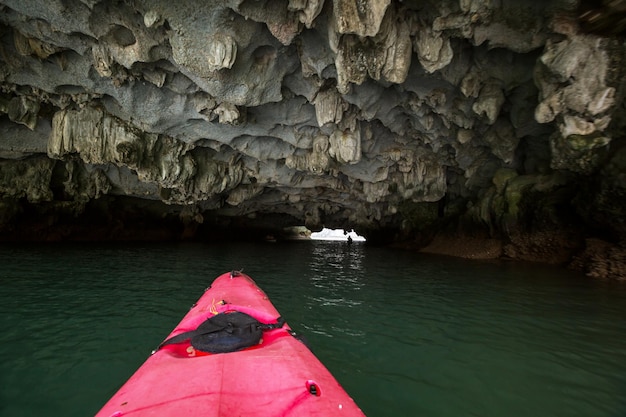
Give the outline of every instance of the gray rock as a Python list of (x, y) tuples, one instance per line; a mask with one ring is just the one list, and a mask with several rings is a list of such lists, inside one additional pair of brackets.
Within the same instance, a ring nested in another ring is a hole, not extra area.
[[(621, 100), (624, 94), (624, 45), (620, 40), (582, 31), (575, 16), (579, 2), (569, 0), (517, 1), (446, 0), (433, 2), (315, 0), (263, 1), (221, 0), (199, 6), (194, 1), (137, 0), (124, 2), (0, 0), (0, 153), (2, 168), (0, 218), (13, 219), (23, 199), (31, 204), (51, 201), (80, 212), (93, 200), (121, 197), (163, 203), (164, 216), (176, 212), (186, 225), (205, 223), (212, 216), (234, 216), (261, 222), (265, 214), (282, 213), (290, 221), (316, 225), (324, 223), (375, 230), (399, 230), (404, 237), (424, 230), (419, 221), (437, 224), (436, 218), (454, 216), (494, 235), (511, 236), (528, 226), (519, 219), (530, 214), (534, 180), (567, 172), (575, 179), (599, 174), (605, 184), (617, 184), (621, 171), (602, 169), (613, 150), (622, 146), (626, 112)], [(580, 22), (591, 22), (587, 12)]]

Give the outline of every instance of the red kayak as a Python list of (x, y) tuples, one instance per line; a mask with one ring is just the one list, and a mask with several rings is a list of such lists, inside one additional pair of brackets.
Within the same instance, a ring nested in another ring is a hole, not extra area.
[(148, 416), (169, 417), (214, 417), (343, 416), (365, 416), (362, 412), (325, 367), (279, 316), (278, 312), (266, 295), (248, 275), (233, 271), (219, 276), (167, 338), (152, 355), (103, 407), (96, 417)]

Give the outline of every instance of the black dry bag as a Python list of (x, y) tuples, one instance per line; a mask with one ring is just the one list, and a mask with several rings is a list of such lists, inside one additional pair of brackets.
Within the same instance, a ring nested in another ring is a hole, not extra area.
[(284, 320), (279, 317), (276, 324), (264, 324), (247, 314), (237, 311), (218, 314), (208, 319), (199, 325), (197, 329), (179, 334), (163, 342), (159, 347), (171, 344), (181, 343), (189, 339), (191, 344), (197, 350), (210, 353), (224, 353), (236, 351), (253, 346), (259, 343), (262, 337), (263, 331), (282, 327)]

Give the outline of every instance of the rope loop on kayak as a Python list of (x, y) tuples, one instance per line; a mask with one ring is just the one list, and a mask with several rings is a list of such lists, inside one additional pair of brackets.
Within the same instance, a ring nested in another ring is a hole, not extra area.
[(215, 300), (216, 299), (212, 299), (211, 305), (209, 309), (210, 312), (214, 315), (220, 314), (217, 308), (217, 305), (225, 305), (226, 303), (226, 301), (225, 300), (221, 300), (216, 303)]

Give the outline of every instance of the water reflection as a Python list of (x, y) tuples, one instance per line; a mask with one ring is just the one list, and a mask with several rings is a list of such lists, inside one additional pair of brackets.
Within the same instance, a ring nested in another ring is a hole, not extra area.
[(348, 286), (354, 290), (358, 290), (362, 284), (362, 278), (365, 273), (363, 266), (364, 252), (364, 246), (361, 244), (347, 244), (343, 242), (315, 242), (312, 247), (312, 254), (309, 264), (309, 268), (312, 274), (312, 280), (316, 283), (322, 286), (339, 287)]
[(364, 297), (360, 294), (365, 285), (364, 246), (358, 243), (348, 244), (344, 242), (313, 242), (309, 260), (308, 275), (307, 279), (311, 287), (306, 293), (305, 308), (312, 312), (311, 319), (305, 319), (301, 322), (305, 332), (314, 336), (322, 336), (326, 338), (333, 338), (338, 336), (356, 338), (364, 338), (366, 333), (353, 325), (354, 315), (358, 314), (365, 301)]

